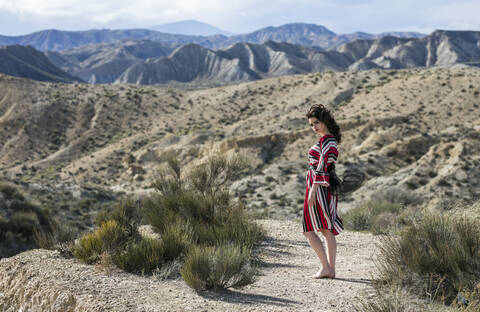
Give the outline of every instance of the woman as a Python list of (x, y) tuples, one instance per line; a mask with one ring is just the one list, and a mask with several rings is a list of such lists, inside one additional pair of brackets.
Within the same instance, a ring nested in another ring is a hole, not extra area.
[[(303, 228), (304, 234), (320, 260), (322, 267), (312, 278), (335, 278), (336, 237), (343, 229), (343, 225), (341, 220), (337, 214), (337, 190), (339, 186), (338, 179), (335, 174), (335, 165), (338, 154), (337, 146), (341, 141), (341, 136), (340, 129), (330, 112), (322, 105), (312, 105), (307, 114), (308, 121), (314, 132), (318, 135), (319, 141), (309, 149), (309, 169), (306, 175), (306, 193), (304, 204)], [(325, 238), (327, 247), (328, 255), (326, 253), (322, 242), (315, 232), (321, 232)]]

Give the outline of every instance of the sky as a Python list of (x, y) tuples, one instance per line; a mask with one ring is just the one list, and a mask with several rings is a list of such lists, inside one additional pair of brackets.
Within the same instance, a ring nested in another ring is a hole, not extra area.
[(278, 26), (289, 23), (312, 23), (325, 26), (338, 35), (360, 31), (371, 33), (378, 33), (390, 31), (414, 31), (427, 34), (436, 29), (457, 30), (480, 30), (480, 0), (474, 0), (338, 0), (266, 0), (262, 1), (244, 0), (89, 0), (0, 0), (0, 35), (21, 35), (47, 29), (72, 30), (144, 28), (167, 23), (194, 19), (237, 34), (248, 33), (269, 26)]

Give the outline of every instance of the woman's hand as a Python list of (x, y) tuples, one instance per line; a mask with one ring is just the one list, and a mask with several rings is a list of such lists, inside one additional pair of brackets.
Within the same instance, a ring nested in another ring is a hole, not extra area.
[(308, 206), (311, 207), (313, 206), (315, 201), (316, 193), (318, 187), (316, 187), (315, 185), (310, 189), (308, 197)]

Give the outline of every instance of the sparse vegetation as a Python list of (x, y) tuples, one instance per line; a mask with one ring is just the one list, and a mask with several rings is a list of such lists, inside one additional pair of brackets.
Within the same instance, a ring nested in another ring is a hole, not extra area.
[[(252, 265), (251, 252), (263, 238), (264, 234), (261, 228), (250, 220), (242, 204), (233, 200), (226, 188), (232, 177), (241, 173), (246, 167), (246, 163), (237, 157), (210, 156), (204, 164), (192, 167), (185, 175), (177, 158), (167, 156), (168, 167), (163, 170), (153, 184), (156, 192), (139, 202), (128, 200), (121, 203), (111, 212), (104, 211), (98, 215), (96, 222), (98, 226), (97, 230), (82, 237), (74, 249), (73, 254), (86, 263), (97, 263), (106, 255), (117, 266), (127, 271), (139, 273), (150, 273), (166, 264), (186, 258), (181, 273), (188, 285), (198, 290), (236, 286), (251, 282), (256, 271)], [(138, 234), (139, 216), (142, 212), (145, 223), (151, 224), (154, 230), (160, 234), (160, 240), (142, 237)], [(199, 266), (201, 262), (208, 267)]]
[(28, 249), (37, 248), (53, 248), (59, 245), (68, 244), (73, 238), (73, 233), (65, 228), (53, 218), (48, 211), (32, 203), (12, 185), (4, 182), (0, 182), (0, 240), (2, 243), (0, 246), (0, 258), (4, 257), (8, 257)]
[(120, 268), (126, 271), (144, 274), (145, 273), (150, 273), (159, 268), (163, 262), (164, 252), (164, 244), (160, 241), (156, 239), (142, 237), (136, 242), (128, 244), (127, 247), (114, 258), (114, 263)]
[[(446, 214), (430, 213), (423, 213), (416, 221), (406, 226), (400, 231), (398, 236), (384, 236), (380, 245), (380, 253), (377, 263), (379, 275), (374, 284), (377, 295), (374, 300), (363, 302), (361, 311), (403, 311), (441, 309), (436, 304), (452, 305), (462, 311), (477, 311), (480, 307), (480, 223), (476, 219), (451, 213)], [(480, 206), (476, 203), (472, 203), (470, 208), (464, 208), (475, 214), (471, 208)]]
[(186, 257), (185, 263), (181, 271), (182, 276), (187, 284), (191, 287), (197, 290), (225, 288), (236, 286), (241, 286), (252, 283), (257, 272), (255, 267), (251, 265), (251, 250), (230, 244), (222, 245), (202, 247), (195, 246), (190, 249)]
[(109, 220), (101, 224), (101, 225), (97, 230), (82, 237), (73, 249), (73, 255), (86, 263), (91, 264), (97, 262), (102, 254), (106, 253), (115, 257), (121, 252), (128, 238), (123, 228), (114, 220)]
[(368, 200), (359, 204), (345, 213), (344, 218), (345, 224), (347, 229), (359, 231), (371, 231), (374, 233), (386, 233), (390, 231), (398, 229), (398, 227), (400, 220), (399, 216), (405, 207), (397, 203), (393, 203), (386, 200)]

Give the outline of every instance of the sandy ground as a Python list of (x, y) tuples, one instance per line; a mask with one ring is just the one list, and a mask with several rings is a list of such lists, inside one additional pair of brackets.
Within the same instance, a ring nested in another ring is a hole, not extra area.
[(81, 263), (74, 259), (65, 259), (56, 252), (44, 250), (33, 250), (0, 261), (0, 310), (9, 311), (50, 311), (353, 311), (360, 299), (372, 296), (371, 278), (375, 271), (374, 262), (376, 247), (376, 238), (370, 234), (344, 232), (338, 236), (337, 278), (332, 280), (318, 280), (308, 277), (316, 272), (319, 266), (319, 261), (301, 233), (301, 222), (269, 220), (260, 221), (267, 231), (268, 237), (262, 246), (261, 260), (264, 264), (261, 268), (261, 274), (255, 283), (241, 288), (197, 293), (188, 287), (182, 279), (172, 280), (161, 280), (157, 277), (145, 277), (119, 272), (106, 272)]

